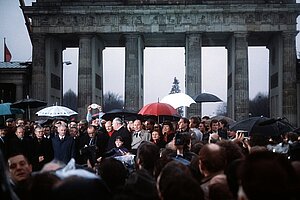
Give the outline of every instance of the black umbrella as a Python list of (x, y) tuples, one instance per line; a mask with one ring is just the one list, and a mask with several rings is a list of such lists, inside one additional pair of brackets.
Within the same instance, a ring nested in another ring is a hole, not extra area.
[(112, 120), (117, 117), (121, 118), (123, 120), (134, 120), (140, 118), (140, 115), (138, 113), (131, 111), (127, 110), (123, 108), (124, 109), (114, 109), (107, 112), (105, 112), (105, 113), (101, 118), (105, 119), (106, 120)]
[(29, 98), (28, 94), (26, 99), (24, 99), (20, 100), (13, 103), (11, 105), (12, 108), (22, 108), (27, 110), (28, 118), (30, 121), (30, 109), (33, 108), (37, 108), (42, 107), (47, 105), (47, 102), (36, 99)]
[(198, 103), (207, 102), (221, 102), (222, 100), (218, 97), (212, 94), (208, 93), (201, 93), (196, 95), (192, 98)]
[(291, 131), (293, 131), (293, 127), (287, 123), (279, 120), (275, 120), (271, 118), (263, 117), (251, 117), (244, 120), (239, 121), (229, 126), (230, 130), (237, 131), (237, 130), (241, 130), (248, 131), (250, 136), (253, 135), (276, 136), (278, 136), (284, 133)]

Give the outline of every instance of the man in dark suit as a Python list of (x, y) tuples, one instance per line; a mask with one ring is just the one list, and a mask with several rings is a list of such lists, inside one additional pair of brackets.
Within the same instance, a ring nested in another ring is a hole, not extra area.
[(107, 150), (107, 151), (111, 150), (111, 149), (116, 147), (115, 145), (115, 141), (117, 136), (121, 136), (123, 138), (124, 142), (124, 147), (129, 150), (131, 149), (131, 144), (132, 140), (131, 135), (127, 128), (123, 124), (122, 120), (119, 118), (115, 118), (112, 123), (113, 129), (115, 130), (113, 134), (111, 136), (108, 141)]
[(7, 143), (6, 139), (7, 141), (6, 134), (6, 127), (4, 126), (0, 126), (0, 152), (1, 150), (5, 160), (7, 159)]
[(49, 162), (53, 159), (53, 150), (52, 143), (50, 139), (44, 137), (43, 130), (44, 132), (43, 127), (42, 127), (38, 125), (38, 126), (35, 127), (34, 132), (33, 144), (32, 161), (32, 165), (33, 171), (37, 171), (41, 170), (44, 165)]
[(25, 155), (31, 163), (32, 159), (32, 155), (31, 152), (33, 151), (32, 148), (32, 137), (28, 136), (25, 135), (25, 130), (23, 126), (19, 126), (16, 128), (15, 135), (14, 133), (11, 137), (7, 138), (7, 155), (9, 156), (16, 153), (21, 153)]
[(76, 159), (75, 158), (75, 151), (76, 153), (75, 145), (75, 141), (73, 138), (66, 134), (67, 130), (67, 126), (63, 124), (62, 124), (57, 128), (58, 134), (52, 138), (52, 143), (54, 154), (54, 159), (60, 160), (61, 161), (67, 164), (70, 160), (72, 158)]

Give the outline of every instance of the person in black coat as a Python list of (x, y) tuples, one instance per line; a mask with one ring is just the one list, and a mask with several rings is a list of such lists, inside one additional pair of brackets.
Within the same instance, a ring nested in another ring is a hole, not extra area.
[(124, 127), (122, 120), (119, 118), (115, 118), (112, 123), (113, 129), (115, 130), (113, 134), (111, 136), (108, 141), (107, 150), (107, 151), (111, 150), (111, 149), (116, 147), (115, 145), (115, 141), (117, 136), (121, 136), (123, 138), (124, 142), (124, 147), (129, 150), (131, 149), (131, 146), (132, 138), (130, 133), (126, 127), (125, 125)]
[(67, 164), (70, 160), (72, 158), (76, 159), (75, 158), (76, 153), (75, 144), (75, 140), (70, 136), (66, 134), (67, 132), (67, 126), (63, 124), (62, 124), (57, 128), (58, 134), (52, 138), (52, 145), (54, 153), (54, 158)]
[(7, 154), (8, 156), (12, 155), (16, 153), (21, 153), (25, 155), (31, 163), (32, 161), (32, 141), (33, 143), (32, 137), (28, 136), (25, 136), (25, 131), (24, 127), (20, 126), (19, 125), (16, 129), (15, 134), (14, 134), (8, 138), (7, 139)]
[(43, 128), (40, 126), (36, 126), (34, 130), (33, 146), (32, 159), (32, 165), (33, 171), (37, 171), (41, 170), (44, 165), (49, 162), (53, 159), (53, 150), (52, 143), (50, 139), (44, 137), (43, 132)]

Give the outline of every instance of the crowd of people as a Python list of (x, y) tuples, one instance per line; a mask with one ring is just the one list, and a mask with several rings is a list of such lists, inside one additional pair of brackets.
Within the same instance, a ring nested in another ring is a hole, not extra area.
[(289, 132), (275, 138), (267, 137), (262, 134), (252, 134), (246, 138), (244, 133), (229, 130), (227, 121), (223, 119), (219, 120), (196, 116), (188, 118), (182, 117), (177, 121), (166, 121), (159, 123), (152, 119), (143, 120), (139, 119), (128, 121), (117, 117), (110, 121), (101, 119), (101, 115), (92, 117), (89, 106), (86, 118), (79, 121), (73, 120), (54, 119), (51, 123), (40, 124), (20, 118), (15, 119), (11, 118), (7, 119), (4, 125), (0, 126), (0, 156), (1, 184), (0, 199), (28, 200), (43, 199), (115, 199), (119, 200), (136, 199), (157, 199), (166, 200), (173, 199), (223, 200), (291, 199), (300, 199), (300, 155), (299, 151), (300, 141), (297, 133)]

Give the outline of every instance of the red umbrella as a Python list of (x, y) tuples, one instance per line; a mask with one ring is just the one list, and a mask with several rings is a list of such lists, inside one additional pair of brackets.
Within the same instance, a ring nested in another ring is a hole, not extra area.
[(170, 105), (166, 103), (161, 103), (157, 102), (155, 103), (151, 103), (146, 105), (140, 110), (138, 114), (143, 115), (148, 115), (157, 116), (159, 122), (159, 116), (163, 116), (161, 117), (168, 116), (180, 116), (175, 108), (174, 108)]

